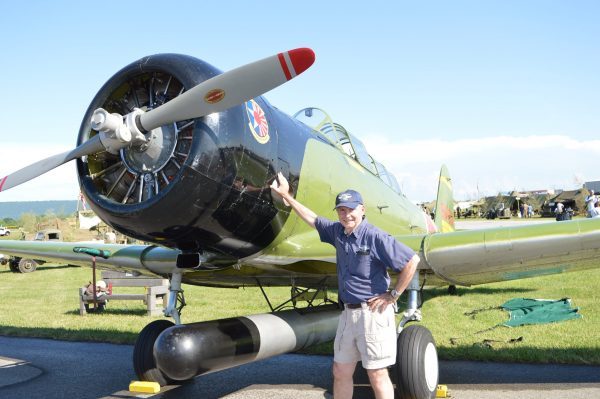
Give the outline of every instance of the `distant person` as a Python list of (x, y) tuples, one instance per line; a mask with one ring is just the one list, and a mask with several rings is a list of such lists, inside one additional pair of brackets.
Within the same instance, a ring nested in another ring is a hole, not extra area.
[(534, 216), (534, 210), (533, 205), (529, 204), (527, 208), (528, 208), (528, 217), (531, 218)]
[(563, 220), (571, 220), (572, 218), (573, 213), (575, 212), (573, 210), (570, 206), (566, 208), (563, 215)]
[[(85, 303), (85, 308), (87, 312), (103, 312), (106, 304), (106, 300), (103, 297), (108, 294), (107, 286), (105, 281), (99, 280), (96, 284), (96, 297), (97, 301), (96, 302), (97, 306), (96, 309), (92, 308), (90, 310), (90, 303)], [(84, 294), (88, 297), (93, 298), (94, 294), (94, 287), (92, 283), (93, 282), (89, 282), (85, 290)]]
[(600, 217), (600, 201), (597, 201), (592, 211), (592, 216), (590, 217), (595, 218)]
[(585, 198), (587, 213), (587, 217), (589, 218), (593, 217), (593, 214), (596, 203), (598, 203), (598, 199), (595, 195), (595, 194), (594, 190), (590, 190), (590, 191), (589, 195)]
[(456, 212), (457, 218), (460, 218), (461, 210), (462, 209), (458, 206), (457, 205)]
[(518, 213), (519, 211), (518, 217), (521, 218), (525, 218), (525, 205), (522, 201), (520, 205), (519, 204), (519, 208)]
[(559, 201), (556, 205), (555, 211), (556, 219), (557, 221), (561, 221), (564, 220), (564, 204), (563, 204), (560, 202)]

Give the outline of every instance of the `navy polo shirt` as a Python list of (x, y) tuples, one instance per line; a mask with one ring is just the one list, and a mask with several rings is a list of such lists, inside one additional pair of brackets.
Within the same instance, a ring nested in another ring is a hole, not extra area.
[(415, 254), (413, 250), (396, 240), (392, 236), (364, 220), (348, 235), (344, 233), (344, 228), (340, 222), (335, 222), (319, 216), (315, 222), (315, 226), (320, 236), (321, 241), (331, 244), (336, 248), (336, 256), (339, 297), (344, 303), (357, 304), (368, 300), (387, 291), (390, 285), (390, 279), (387, 269), (388, 267), (399, 273)]

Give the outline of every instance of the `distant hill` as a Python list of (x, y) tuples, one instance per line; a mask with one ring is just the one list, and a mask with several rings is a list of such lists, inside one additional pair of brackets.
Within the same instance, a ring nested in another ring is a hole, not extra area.
[(54, 201), (35, 201), (13, 202), (0, 202), (0, 219), (9, 218), (18, 219), (22, 213), (33, 213), (37, 215), (42, 215), (46, 213), (51, 212), (57, 215), (70, 215), (77, 211), (77, 200), (56, 200)]

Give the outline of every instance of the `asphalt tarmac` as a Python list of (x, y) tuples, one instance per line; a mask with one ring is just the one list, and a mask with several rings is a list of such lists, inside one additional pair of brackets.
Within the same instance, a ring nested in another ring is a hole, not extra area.
[[(127, 390), (130, 381), (136, 379), (132, 367), (132, 346), (79, 342), (71, 342), (26, 338), (0, 337), (0, 399), (119, 398), (226, 398), (230, 399), (269, 398), (331, 398), (331, 357), (288, 354), (198, 377), (186, 385), (167, 387), (157, 395), (131, 393)], [(440, 365), (440, 383), (447, 385), (452, 398), (464, 399), (487, 398), (600, 398), (600, 367), (555, 365), (531, 365), (502, 363), (454, 362), (443, 361)], [(355, 398), (373, 398), (365, 374), (359, 371), (355, 378)]]

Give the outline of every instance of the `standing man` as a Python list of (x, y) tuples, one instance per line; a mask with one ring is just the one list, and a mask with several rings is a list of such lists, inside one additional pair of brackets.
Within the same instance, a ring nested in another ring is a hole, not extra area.
[(594, 211), (595, 205), (598, 201), (597, 196), (596, 198), (594, 190), (590, 190), (589, 194), (586, 198), (587, 217), (590, 218), (594, 216), (595, 210)]
[[(291, 206), (301, 219), (318, 231), (321, 241), (333, 245), (336, 249), (339, 300), (344, 303), (344, 309), (340, 317), (334, 344), (334, 362), (333, 367), (334, 385), (333, 390), (335, 399), (351, 398), (353, 393), (353, 376), (356, 364), (361, 359), (377, 399), (394, 399), (394, 390), (386, 368), (396, 362), (396, 326), (393, 305), (411, 281), (420, 259), (410, 248), (396, 241), (393, 237), (367, 222), (365, 218), (365, 209), (361, 195), (353, 190), (347, 190), (336, 196), (335, 207), (339, 221), (335, 222), (316, 215), (313, 211), (294, 199), (289, 192), (289, 184), (281, 172), (271, 185), (272, 190), (281, 196), (285, 204)], [(390, 278), (387, 272), (388, 267), (399, 273), (392, 290), (388, 291)]]
[(563, 221), (564, 219), (563, 210), (564, 212), (564, 204), (563, 204), (560, 202), (559, 201), (556, 205), (555, 211), (554, 211), (556, 215), (556, 220), (559, 221)]

